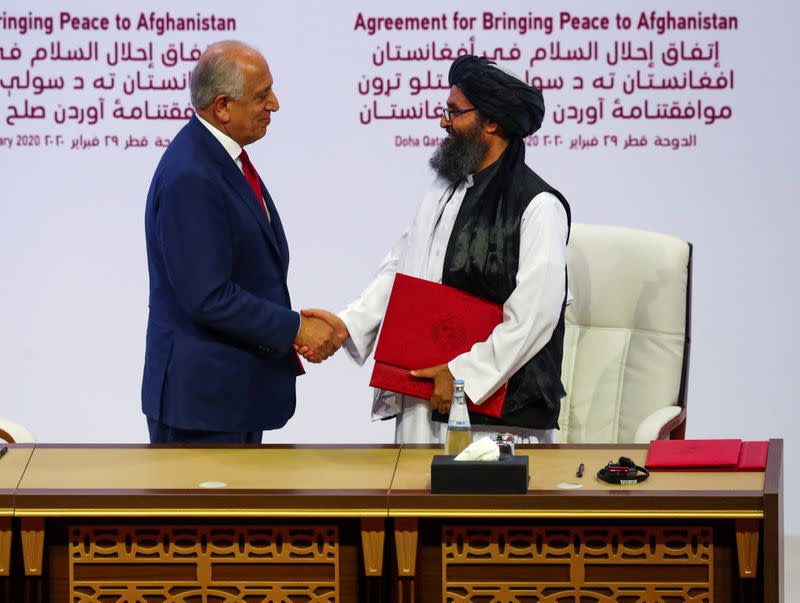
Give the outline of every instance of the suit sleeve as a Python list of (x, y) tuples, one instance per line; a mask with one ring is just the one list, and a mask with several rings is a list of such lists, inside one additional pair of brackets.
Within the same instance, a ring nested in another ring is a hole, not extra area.
[(194, 322), (225, 334), (243, 343), (255, 346), (272, 348), (277, 351), (289, 351), (299, 329), (299, 313), (244, 290), (233, 279), (233, 236), (226, 210), (224, 192), (214, 182), (196, 175), (183, 175), (164, 184), (159, 196), (161, 201), (156, 220), (156, 226), (168, 278), (181, 305)]

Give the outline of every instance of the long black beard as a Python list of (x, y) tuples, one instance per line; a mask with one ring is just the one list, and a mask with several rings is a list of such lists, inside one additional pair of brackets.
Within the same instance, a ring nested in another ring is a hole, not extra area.
[(449, 135), (434, 152), (429, 161), (430, 166), (441, 176), (451, 182), (459, 182), (475, 171), (488, 150), (488, 144), (482, 139), (482, 129), (480, 124), (476, 124), (476, 126), (468, 130), (458, 133), (448, 128)]

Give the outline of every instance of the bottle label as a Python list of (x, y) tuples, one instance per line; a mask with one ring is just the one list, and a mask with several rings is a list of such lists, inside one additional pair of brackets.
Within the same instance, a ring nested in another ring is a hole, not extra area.
[(453, 399), (448, 419), (448, 430), (464, 431), (472, 429), (471, 428), (468, 411), (463, 394), (464, 393), (456, 392)]
[(462, 419), (450, 419), (448, 422), (448, 429), (464, 430), (468, 430), (472, 427), (469, 422)]

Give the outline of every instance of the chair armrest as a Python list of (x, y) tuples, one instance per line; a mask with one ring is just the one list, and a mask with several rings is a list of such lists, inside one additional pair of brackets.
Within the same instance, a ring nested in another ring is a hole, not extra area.
[[(683, 409), (679, 406), (667, 406), (659, 409), (650, 414), (639, 426), (635, 432), (634, 443), (648, 443), (652, 440), (660, 439), (668, 434), (663, 433), (665, 427), (683, 414)], [(680, 424), (680, 420), (677, 420), (674, 425)]]
[(0, 417), (0, 439), (10, 443), (32, 443), (36, 441), (34, 436), (31, 432), (21, 425), (12, 421)]

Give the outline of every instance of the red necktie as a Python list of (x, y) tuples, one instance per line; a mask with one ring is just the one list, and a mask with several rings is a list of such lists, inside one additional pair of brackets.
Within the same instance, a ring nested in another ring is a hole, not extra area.
[(263, 198), (261, 188), (260, 181), (257, 173), (245, 150), (243, 148), (238, 158), (242, 161), (243, 172), (245, 177), (255, 194), (257, 198), (262, 204), (269, 218), (269, 211)]

